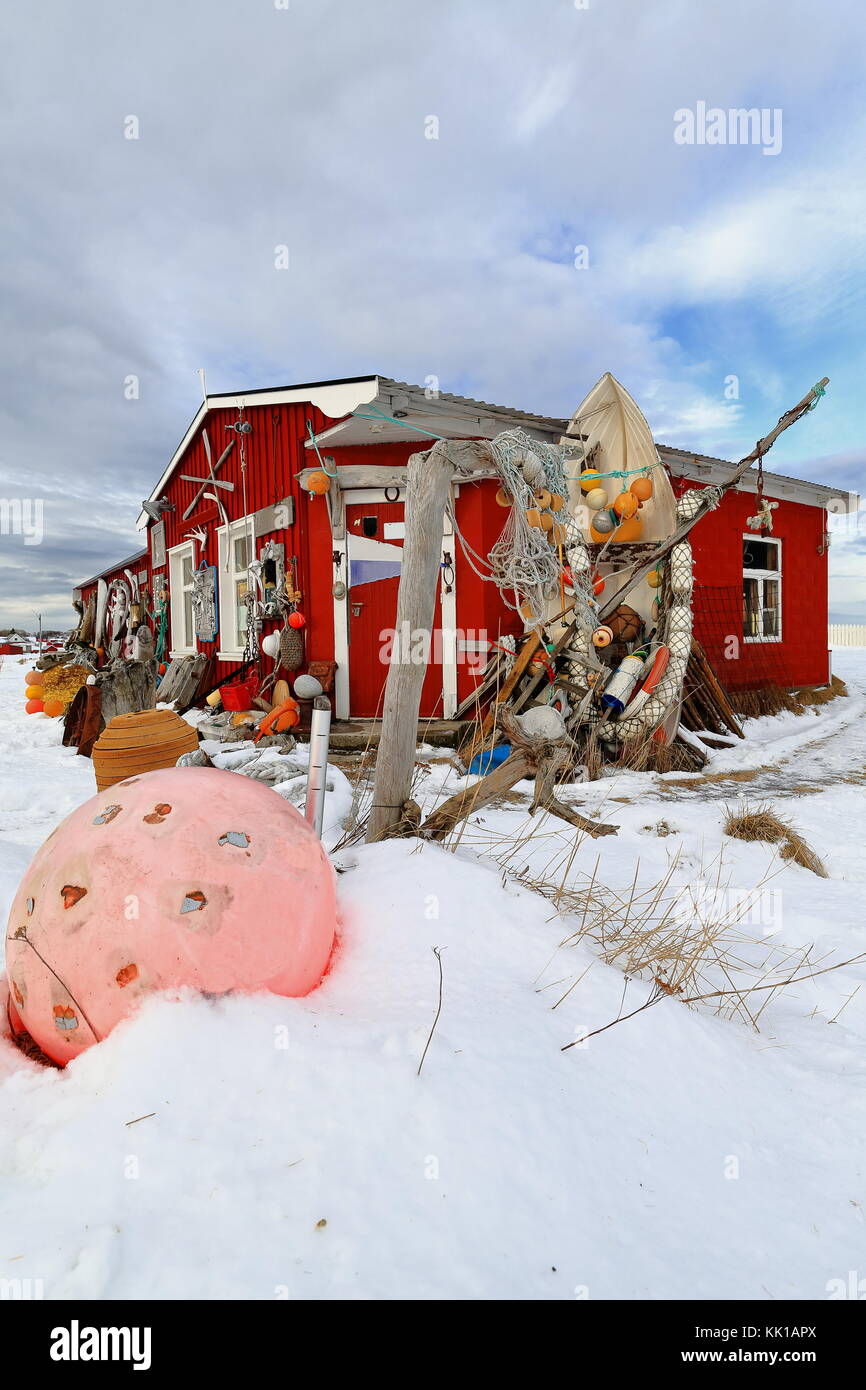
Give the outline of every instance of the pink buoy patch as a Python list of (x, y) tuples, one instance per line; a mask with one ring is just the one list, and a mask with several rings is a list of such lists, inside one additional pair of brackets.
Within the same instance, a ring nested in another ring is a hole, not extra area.
[(333, 948), (336, 920), (335, 875), (318, 839), (297, 810), (257, 780), (209, 768), (174, 768), (143, 774), (122, 784), (121, 802), (110, 803), (103, 792), (78, 808), (51, 835), (27, 869), (12, 905), (7, 930), (7, 968), (15, 1007), (25, 1030), (48, 1056), (63, 1065), (106, 1036), (149, 993), (188, 986), (210, 995), (265, 989), (288, 996), (304, 996), (321, 982)]

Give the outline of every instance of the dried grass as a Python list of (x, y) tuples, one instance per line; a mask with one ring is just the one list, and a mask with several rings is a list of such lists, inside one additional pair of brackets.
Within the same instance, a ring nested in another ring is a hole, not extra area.
[(780, 858), (792, 861), (821, 877), (828, 877), (826, 869), (818, 855), (811, 849), (800, 834), (768, 805), (761, 805), (751, 810), (746, 807), (728, 808), (724, 828), (724, 834), (748, 842), (760, 842), (780, 845)]
[(800, 714), (804, 713), (804, 707), (794, 695), (774, 684), (769, 684), (758, 689), (750, 690), (734, 691), (730, 693), (730, 703), (735, 712), (745, 718), (772, 716), (784, 711)]

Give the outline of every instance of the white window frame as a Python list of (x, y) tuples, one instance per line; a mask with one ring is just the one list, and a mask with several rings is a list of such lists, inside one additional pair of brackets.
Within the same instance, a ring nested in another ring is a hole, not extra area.
[(773, 636), (757, 635), (750, 636), (743, 634), (744, 643), (756, 644), (777, 643), (783, 641), (783, 551), (781, 538), (762, 536), (755, 532), (743, 533), (742, 540), (749, 543), (771, 544), (775, 546), (778, 558), (778, 568), (774, 570), (757, 568), (746, 568), (744, 564), (742, 570), (743, 588), (747, 578), (758, 581), (760, 602), (759, 611), (762, 615), (767, 606), (764, 601), (766, 580), (774, 580), (778, 584), (778, 603), (776, 607), (778, 634)]
[(183, 584), (183, 559), (189, 557), (191, 564), (191, 576), (195, 569), (195, 542), (189, 541), (169, 549), (166, 556), (168, 576), (172, 646), (169, 653), (171, 658), (195, 655), (198, 649), (194, 626), (194, 615), (190, 620), (191, 624), (190, 637), (192, 646), (176, 639), (186, 637), (184, 593), (192, 590), (192, 582), (188, 585)]
[[(235, 570), (234, 565), (234, 540), (246, 534), (250, 541), (250, 560), (256, 558), (256, 544), (254, 515), (250, 514), (217, 528), (218, 558), (219, 648), (217, 659), (237, 662), (242, 659), (246, 640), (246, 631), (236, 632), (235, 586), (239, 579), (248, 578), (248, 570)], [(227, 552), (231, 563), (226, 567)]]

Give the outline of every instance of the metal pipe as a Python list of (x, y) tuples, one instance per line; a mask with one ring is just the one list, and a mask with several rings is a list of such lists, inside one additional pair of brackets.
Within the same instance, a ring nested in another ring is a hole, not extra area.
[(313, 702), (310, 737), (310, 751), (305, 808), (305, 818), (320, 839), (322, 832), (326, 786), (329, 736), (331, 720), (331, 703), (325, 695), (316, 696)]

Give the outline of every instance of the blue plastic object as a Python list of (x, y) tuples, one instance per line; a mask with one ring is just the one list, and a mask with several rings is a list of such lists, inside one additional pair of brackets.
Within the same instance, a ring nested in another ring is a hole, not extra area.
[(478, 754), (471, 760), (468, 771), (472, 775), (487, 775), (502, 764), (510, 755), (512, 750), (510, 744), (500, 744), (491, 749)]

